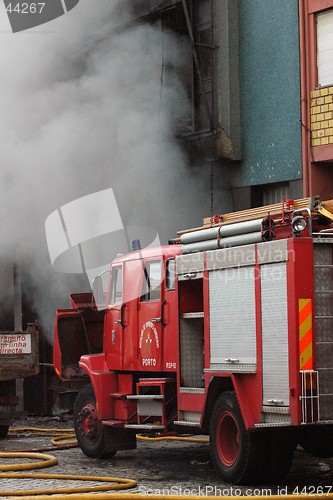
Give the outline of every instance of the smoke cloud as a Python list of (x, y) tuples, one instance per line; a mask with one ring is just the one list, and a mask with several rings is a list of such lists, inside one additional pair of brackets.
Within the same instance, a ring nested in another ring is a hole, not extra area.
[[(89, 286), (87, 280), (56, 273), (51, 267), (44, 234), (45, 219), (57, 208), (75, 199), (106, 188), (113, 188), (124, 225), (144, 225), (156, 228), (162, 242), (175, 235), (176, 230), (197, 225), (210, 212), (210, 198), (201, 175), (188, 167), (188, 160), (181, 146), (174, 138), (174, 120), (182, 121), (189, 113), (186, 93), (177, 76), (186, 52), (180, 40), (162, 33), (161, 29), (144, 24), (129, 27), (132, 19), (131, 2), (122, 0), (81, 0), (75, 9), (48, 24), (13, 35), (2, 3), (0, 3), (0, 108), (1, 118), (0, 131), (1, 223), (0, 268), (5, 274), (15, 257), (22, 264), (31, 300), (46, 329), (50, 330), (55, 308), (67, 306), (67, 292)], [(9, 292), (6, 284), (1, 292), (2, 296)]]

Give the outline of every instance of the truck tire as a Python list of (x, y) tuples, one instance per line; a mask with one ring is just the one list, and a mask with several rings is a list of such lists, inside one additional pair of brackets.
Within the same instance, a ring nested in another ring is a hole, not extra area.
[(106, 445), (106, 435), (105, 430), (98, 418), (98, 414), (96, 406), (96, 400), (92, 385), (87, 385), (82, 388), (77, 397), (74, 407), (74, 425), (76, 437), (81, 449), (85, 455), (91, 458), (105, 458), (113, 456), (116, 452), (115, 451), (109, 452)]
[(2, 439), (6, 438), (8, 433), (9, 427), (8, 425), (0, 425), (0, 439)]
[(290, 469), (293, 459), (296, 442), (293, 437), (285, 431), (273, 430), (275, 431), (268, 431), (265, 435), (265, 448), (264, 455), (266, 458), (262, 475), (263, 482), (270, 483), (278, 482), (284, 479), (287, 475)]
[(265, 460), (264, 453), (262, 453), (264, 440), (252, 433), (246, 430), (244, 424), (236, 396), (234, 392), (225, 392), (220, 395), (216, 401), (211, 417), (210, 430), (210, 444), (212, 461), (217, 472), (224, 481), (236, 484), (253, 484), (260, 481)]
[(307, 429), (307, 432), (299, 439), (299, 443), (305, 451), (314, 456), (320, 458), (329, 458), (333, 456), (333, 426), (323, 428), (315, 428)]

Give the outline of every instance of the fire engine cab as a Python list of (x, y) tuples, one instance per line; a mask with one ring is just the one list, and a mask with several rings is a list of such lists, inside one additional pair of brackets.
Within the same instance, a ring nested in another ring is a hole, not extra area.
[(317, 457), (333, 456), (333, 226), (333, 201), (321, 202), (316, 198), (308, 198), (204, 219), (202, 227), (180, 232), (172, 244), (154, 249), (138, 249), (113, 260), (105, 288), (105, 275), (95, 277), (93, 293), (71, 295), (72, 308), (58, 310), (55, 324), (54, 363), (57, 374), (65, 383), (80, 380), (82, 387), (76, 398), (74, 420), (76, 435), (82, 451), (89, 457), (113, 456), (118, 450), (136, 448), (136, 433), (162, 433), (171, 430), (184, 433), (209, 434), (212, 461), (222, 480), (236, 484), (279, 481), (288, 473), (297, 443)]

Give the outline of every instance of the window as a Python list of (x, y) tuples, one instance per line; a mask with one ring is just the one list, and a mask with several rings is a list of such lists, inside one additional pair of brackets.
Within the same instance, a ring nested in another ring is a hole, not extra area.
[(166, 289), (169, 290), (174, 290), (175, 288), (175, 261), (173, 257), (172, 259), (168, 259), (166, 263)]
[(111, 282), (110, 305), (122, 303), (122, 291), (123, 287), (122, 280), (122, 267), (115, 267), (112, 269)]
[(141, 302), (151, 301), (155, 301), (160, 300), (161, 294), (161, 261), (148, 261), (145, 266), (141, 294)]
[(318, 86), (324, 86), (333, 84), (333, 9), (317, 14), (317, 53), (318, 75)]

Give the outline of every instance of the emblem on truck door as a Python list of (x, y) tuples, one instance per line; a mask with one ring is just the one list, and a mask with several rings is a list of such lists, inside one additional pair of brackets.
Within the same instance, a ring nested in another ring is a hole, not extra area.
[(158, 332), (153, 322), (151, 321), (147, 321), (143, 326), (140, 333), (139, 348), (142, 349), (143, 341), (144, 339), (146, 343), (147, 344), (152, 342), (151, 334), (152, 330), (153, 334), (154, 339), (155, 337), (156, 347), (159, 348), (159, 339)]
[(141, 360), (142, 366), (149, 366), (153, 367), (157, 365), (157, 360), (155, 356), (157, 355), (156, 350), (159, 349), (160, 345), (159, 335), (156, 327), (151, 320), (146, 322), (145, 322), (140, 332), (139, 344), (139, 348), (141, 351)]

